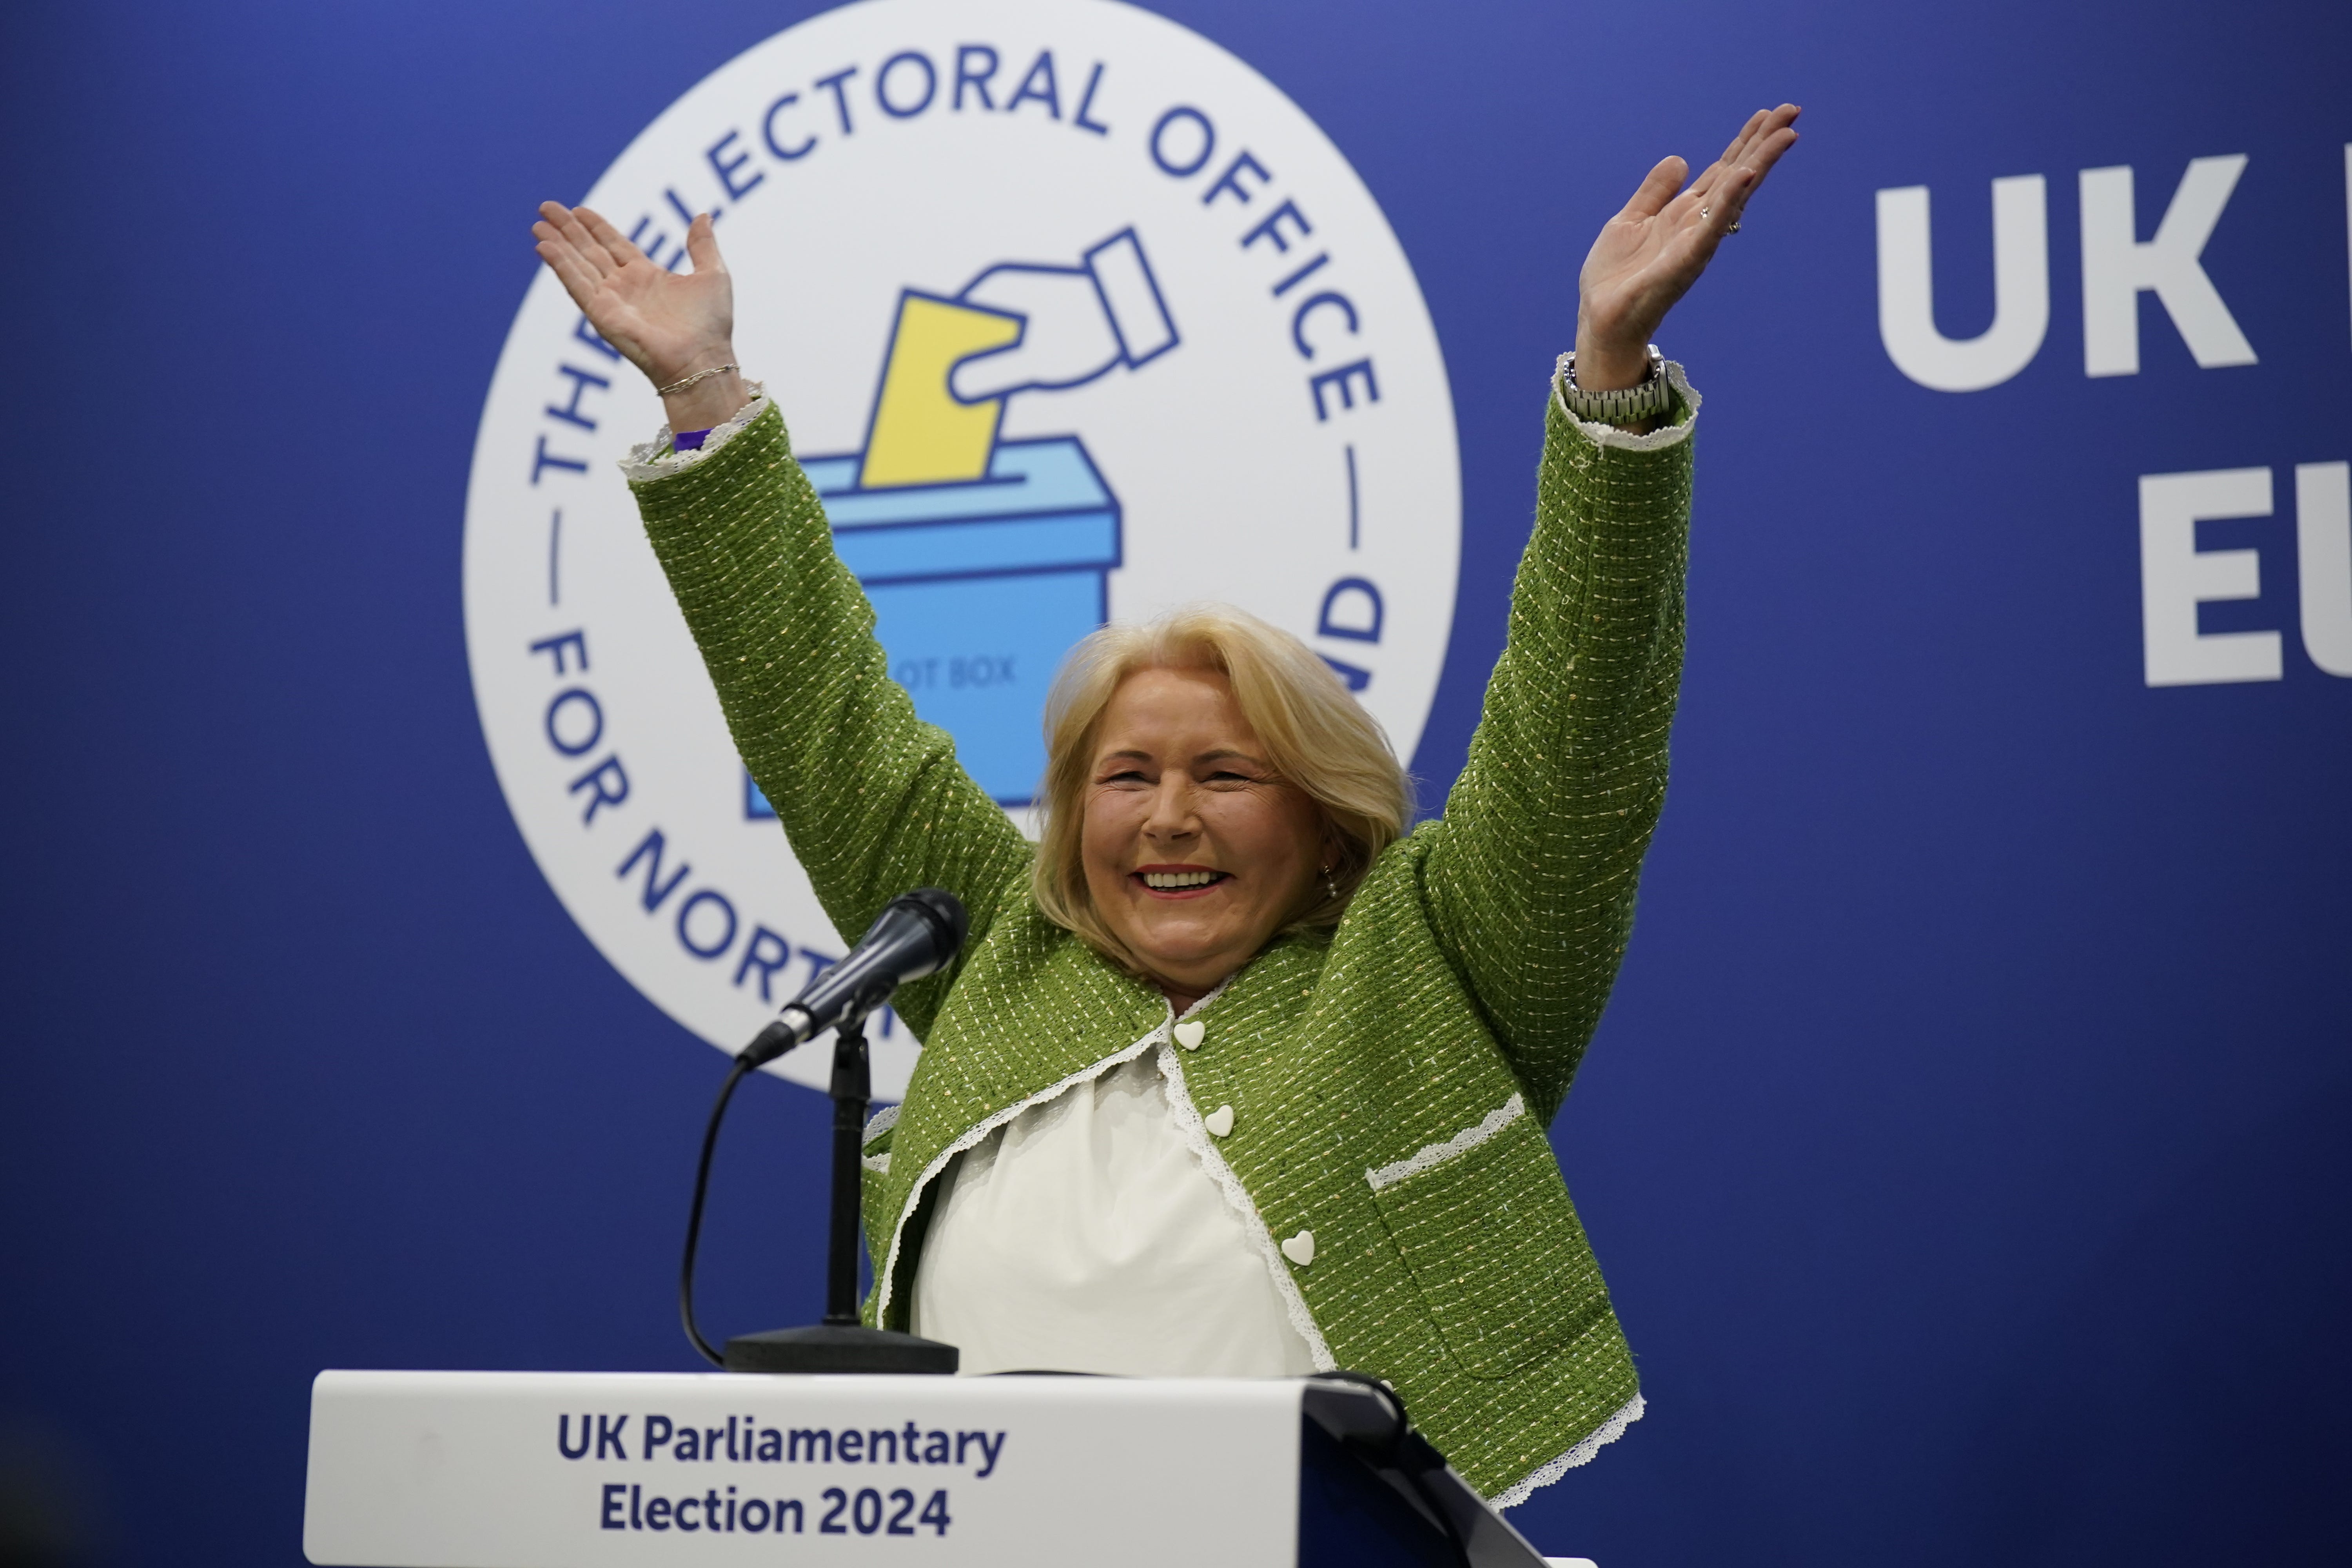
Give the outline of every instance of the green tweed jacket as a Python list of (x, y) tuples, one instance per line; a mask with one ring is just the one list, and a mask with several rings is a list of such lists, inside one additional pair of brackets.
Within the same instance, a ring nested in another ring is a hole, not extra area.
[[(1202, 1032), (1170, 1099), (1211, 1175), (1255, 1212), (1257, 1238), (1318, 1362), (1385, 1376), (1457, 1468), (1482, 1492), (1513, 1502), (1588, 1457), (1642, 1411), (1633, 1364), (1546, 1135), (1609, 995), (1630, 931), (1639, 868), (1662, 803), (1682, 652), (1692, 421), (1696, 403), (1675, 366), (1673, 423), (1647, 437), (1595, 437), (1550, 397), (1536, 513), (1481, 722), (1444, 812), (1386, 850), (1328, 938), (1281, 937), (1196, 1012)], [(960, 766), (950, 736), (921, 721), (887, 671), (866, 599), (835, 553), (822, 508), (772, 407), (673, 475), (635, 485), (646, 527), (714, 680), (735, 740), (845, 942), (856, 939), (894, 895), (926, 883), (954, 891), (971, 912), (971, 936), (952, 970), (901, 990), (896, 1005), (925, 1044), (900, 1114), (869, 1133), (864, 1211), (877, 1279), (867, 1317), (903, 1328), (936, 1182), (950, 1158), (1028, 1106), (1168, 1038), (1173, 1021), (1164, 997), (1043, 917), (1027, 890), (1032, 847)], [(1196, 1106), (1235, 1108), (1229, 1136), (1202, 1138)]]

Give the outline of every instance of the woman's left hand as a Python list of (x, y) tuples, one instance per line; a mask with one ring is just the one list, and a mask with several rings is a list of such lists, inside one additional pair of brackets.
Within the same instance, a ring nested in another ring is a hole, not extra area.
[(1688, 166), (1679, 156), (1668, 156), (1653, 169), (1623, 209), (1607, 223), (1588, 255), (1580, 272), (1576, 363), (1577, 384), (1589, 391), (1614, 390), (1636, 385), (1647, 374), (1647, 346), (1668, 311), (1693, 286), (1771, 168), (1799, 137), (1792, 125), (1801, 110), (1793, 104), (1753, 115), (1718, 160), (1677, 195)]

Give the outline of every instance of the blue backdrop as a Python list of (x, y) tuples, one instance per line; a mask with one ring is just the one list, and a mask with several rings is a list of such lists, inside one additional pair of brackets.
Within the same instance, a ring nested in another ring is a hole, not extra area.
[[(1555, 1139), (1642, 1363), (1650, 1418), (1517, 1514), (1543, 1547), (1636, 1564), (2319, 1561), (2352, 1552), (2352, 682), (2318, 669), (2299, 639), (2294, 467), (2352, 458), (2346, 194), (2352, 11), (2300, 4), (1429, 5), (1174, 0), (1163, 9), (1265, 71), (1337, 140), (1395, 223), (1441, 330), (1460, 415), (1466, 511), (1464, 587), (1444, 691), (1414, 767), (1437, 794), (1460, 763), (1530, 511), (1538, 386), (1573, 328), (1575, 268), (1596, 226), (1660, 153), (1710, 156), (1749, 108), (1802, 101), (1806, 137), (1664, 338), (1704, 391), (1688, 676), (1670, 794), (1625, 973)], [(0, 1451), (16, 1483), (74, 1489), (109, 1562), (297, 1563), (308, 1382), (319, 1367), (685, 1368), (670, 1297), (692, 1145), (721, 1065), (611, 972), (556, 903), (510, 824), (477, 728), (459, 623), (460, 510), (482, 391), (530, 270), (530, 205), (580, 194), (636, 130), (708, 70), (813, 9), (798, 4), (151, 4), (24, 8), (0, 20), (9, 514), (0, 570), (0, 806), (8, 827), (0, 1091)], [(2200, 369), (2163, 303), (2141, 295), (2138, 374), (2084, 374), (2077, 172), (2133, 165), (2144, 239), (2193, 157), (2249, 158), (2201, 260), (2259, 363)], [(1966, 338), (1992, 320), (1990, 180), (2047, 178), (2051, 323), (2038, 355), (1988, 391), (1930, 392), (1897, 369), (1878, 336), (1874, 192), (1931, 187), (1941, 329)], [(2260, 551), (2262, 596), (2203, 610), (2206, 631), (2282, 630), (2283, 679), (2152, 689), (2142, 680), (2139, 476), (2269, 468), (2276, 514), (2205, 526), (2203, 547)], [(823, 1102), (767, 1082), (736, 1113), (708, 1247), (707, 1321), (732, 1330), (814, 1317)]]

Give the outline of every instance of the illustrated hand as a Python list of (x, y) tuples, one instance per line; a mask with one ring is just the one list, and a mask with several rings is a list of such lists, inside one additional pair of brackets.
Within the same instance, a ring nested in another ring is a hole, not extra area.
[(1792, 104), (1754, 114), (1717, 162), (1677, 195), (1688, 168), (1683, 158), (1669, 155), (1652, 170), (1622, 210), (1603, 226), (1580, 271), (1576, 368), (1579, 385), (1595, 391), (1631, 387), (1646, 374), (1646, 347), (1670, 309), (1690, 289), (1775, 163), (1799, 138), (1792, 125), (1801, 110)]
[(1123, 352), (1088, 269), (1008, 263), (988, 268), (962, 290), (961, 302), (1021, 316), (1026, 321), (1021, 341), (1009, 347), (970, 357), (959, 363), (949, 378), (950, 391), (959, 401), (972, 403), (1028, 388), (1058, 389), (1082, 384), (1119, 364)]
[[(532, 228), (537, 250), (600, 335), (659, 387), (731, 360), (732, 283), (717, 246), (709, 215), (697, 216), (688, 232), (687, 247), (694, 270), (681, 276), (658, 266), (604, 218), (590, 209), (547, 202)], [(734, 414), (747, 399), (740, 376), (732, 372), (703, 382), (667, 401), (673, 429), (708, 428)]]

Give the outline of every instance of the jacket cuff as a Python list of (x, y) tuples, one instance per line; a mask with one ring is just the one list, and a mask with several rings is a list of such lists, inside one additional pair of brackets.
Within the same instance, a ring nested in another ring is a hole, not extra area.
[(772, 405), (761, 383), (750, 383), (751, 400), (725, 422), (708, 430), (698, 447), (683, 450), (675, 449), (672, 429), (665, 423), (651, 441), (632, 447), (627, 457), (617, 464), (631, 484), (651, 483), (671, 477), (707, 458), (751, 425)]
[(1564, 398), (1564, 371), (1555, 368), (1550, 398), (1568, 425), (1596, 447), (1644, 452), (1664, 450), (1687, 440), (1695, 428), (1696, 414), (1703, 399), (1691, 388), (1680, 362), (1669, 360), (1664, 363), (1664, 374), (1675, 396), (1664, 425), (1639, 436), (1612, 425), (1581, 419), (1570, 409)]

